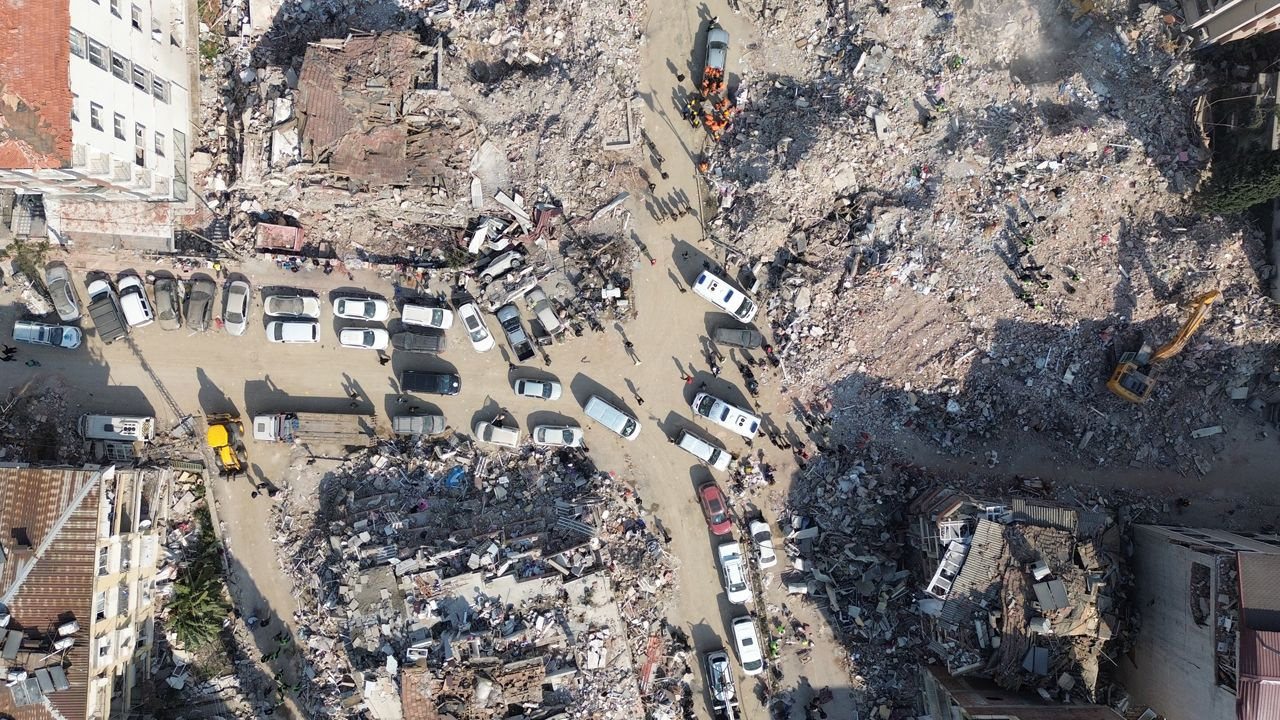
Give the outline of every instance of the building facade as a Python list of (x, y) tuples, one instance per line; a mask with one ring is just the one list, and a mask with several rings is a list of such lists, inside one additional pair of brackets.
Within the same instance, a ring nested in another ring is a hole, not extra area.
[(185, 200), (188, 195), (188, 158), (190, 153), (192, 88), (196, 59), (190, 0), (49, 0), (37, 3), (6, 3), (0, 11), (0, 31), (23, 40), (0, 48), (0, 90), (8, 100), (0, 108), (0, 188), (55, 197), (87, 197), (115, 200)]
[(1200, 36), (1203, 41), (1210, 44), (1230, 42), (1273, 31), (1280, 28), (1280, 0), (1181, 0), (1187, 28)]
[(132, 694), (150, 668), (154, 634), (155, 595), (163, 527), (151, 515), (168, 500), (169, 470), (65, 469), (0, 466), (0, 673), (9, 680), (0, 690), (0, 716), (23, 720), (104, 720), (129, 717), (138, 700)]

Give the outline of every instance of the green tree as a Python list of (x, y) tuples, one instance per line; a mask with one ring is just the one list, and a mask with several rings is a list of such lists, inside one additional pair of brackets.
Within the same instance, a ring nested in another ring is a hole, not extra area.
[(1203, 210), (1217, 214), (1230, 214), (1243, 212), (1253, 206), (1280, 196), (1280, 153), (1257, 153), (1215, 170), (1216, 176), (1199, 198)]
[(8, 246), (0, 250), (0, 260), (12, 260), (19, 271), (26, 275), (31, 282), (41, 284), (42, 272), (51, 244), (45, 239), (34, 241), (20, 237), (13, 239)]
[(216, 571), (216, 564), (200, 558), (175, 583), (175, 595), (168, 605), (169, 616), (168, 621), (169, 628), (174, 631), (180, 644), (187, 650), (196, 649), (211, 643), (217, 638), (229, 609), (221, 580)]

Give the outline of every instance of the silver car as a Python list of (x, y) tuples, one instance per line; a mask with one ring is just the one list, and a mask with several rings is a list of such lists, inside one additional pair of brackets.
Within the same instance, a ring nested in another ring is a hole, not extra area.
[(68, 268), (62, 264), (53, 264), (46, 269), (46, 286), (61, 321), (66, 322), (73, 322), (79, 320), (81, 316), (79, 301), (74, 289)]
[(727, 53), (729, 41), (729, 34), (717, 23), (713, 23), (708, 26), (706, 41), (706, 67), (716, 69), (723, 73), (727, 64)]
[(182, 323), (181, 300), (179, 281), (173, 278), (161, 277), (154, 280), (154, 290), (155, 310), (157, 321), (163, 330), (170, 331), (179, 329)]
[(270, 317), (304, 318), (319, 319), (321, 310), (319, 299), (313, 296), (291, 295), (271, 295), (264, 300), (264, 313)]
[(234, 336), (241, 336), (246, 331), (251, 289), (247, 281), (237, 280), (228, 284), (223, 316), (225, 327), (228, 333)]
[(213, 280), (206, 278), (201, 278), (194, 281), (186, 298), (184, 311), (187, 321), (188, 327), (199, 332), (204, 332), (208, 330), (211, 324), (214, 306), (214, 298), (217, 288)]

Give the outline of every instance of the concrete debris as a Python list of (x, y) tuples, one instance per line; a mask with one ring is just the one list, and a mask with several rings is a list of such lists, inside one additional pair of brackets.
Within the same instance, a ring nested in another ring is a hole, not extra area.
[(375, 713), (369, 691), (383, 681), (397, 687), (404, 717), (502, 718), (512, 705), (524, 705), (527, 711), (576, 718), (633, 718), (645, 715), (641, 689), (661, 675), (647, 652), (651, 635), (664, 627), (661, 608), (673, 591), (673, 563), (627, 490), (608, 474), (596, 471), (583, 453), (526, 447), (513, 454), (490, 455), (478, 451), (462, 436), (450, 435), (434, 443), (396, 447), (387, 443), (330, 473), (321, 484), (319, 509), (312, 513), (286, 497), (277, 510), (279, 559), (296, 584), (303, 609), (296, 617), (309, 678), (298, 697), (311, 717), (339, 717), (363, 708)]

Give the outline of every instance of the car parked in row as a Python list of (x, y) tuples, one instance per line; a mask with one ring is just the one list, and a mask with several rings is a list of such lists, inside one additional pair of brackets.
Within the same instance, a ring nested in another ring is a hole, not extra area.
[(89, 296), (88, 311), (100, 340), (107, 344), (127, 336), (129, 326), (121, 312), (119, 296), (109, 280), (99, 277), (89, 282), (86, 288)]
[(583, 446), (583, 432), (580, 427), (567, 426), (540, 425), (533, 428), (531, 435), (534, 444), (545, 446), (578, 448)]
[(637, 437), (640, 430), (638, 420), (624, 413), (598, 396), (592, 395), (588, 399), (583, 409), (587, 416), (626, 439), (633, 440)]
[(156, 277), (153, 286), (154, 304), (157, 321), (162, 330), (171, 331), (179, 329), (182, 324), (182, 299), (180, 281), (170, 277)]
[(717, 549), (717, 554), (722, 572), (722, 578), (728, 602), (735, 604), (745, 604), (751, 600), (751, 592), (748, 586), (745, 563), (739, 543), (734, 541), (721, 544)]
[(318, 297), (295, 294), (277, 294), (266, 297), (264, 304), (264, 314), (271, 317), (319, 319), (321, 307)]
[(437, 354), (443, 352), (447, 346), (446, 338), (443, 334), (431, 333), (424, 333), (404, 331), (391, 335), (391, 344), (396, 350), (413, 353), (426, 353)]
[(123, 275), (117, 283), (120, 306), (127, 323), (131, 327), (143, 327), (154, 322), (154, 315), (142, 279), (135, 275)]
[(431, 436), (443, 433), (447, 426), (445, 416), (437, 414), (424, 414), (422, 415), (400, 415), (392, 418), (392, 432), (398, 435), (411, 436)]
[(730, 285), (727, 281), (708, 271), (703, 271), (698, 276), (692, 286), (695, 293), (745, 323), (752, 322), (759, 307), (741, 291)]
[(474, 349), (478, 352), (485, 352), (493, 348), (495, 343), (493, 337), (489, 331), (477, 306), (472, 303), (467, 303), (457, 307), (457, 313), (468, 334), (469, 339)]
[(379, 328), (343, 328), (339, 334), (339, 342), (343, 347), (359, 349), (384, 350), (390, 341), (386, 330)]
[(761, 422), (760, 418), (749, 412), (705, 392), (697, 393), (690, 407), (696, 415), (709, 419), (722, 427), (747, 438), (752, 438), (756, 436)]
[(520, 396), (548, 400), (556, 400), (560, 398), (562, 391), (560, 383), (553, 380), (541, 380), (517, 379), (513, 384), (513, 388), (516, 394)]
[(734, 639), (735, 648), (744, 674), (751, 676), (760, 674), (764, 670), (763, 652), (760, 646), (754, 618), (749, 615), (734, 618), (731, 624), (731, 633)]
[(60, 320), (64, 322), (75, 322), (81, 318), (80, 304), (73, 285), (70, 272), (66, 265), (59, 263), (52, 264), (46, 269), (45, 278), (46, 286)]
[(223, 313), (224, 327), (229, 334), (235, 336), (242, 336), (247, 328), (251, 292), (249, 284), (242, 280), (236, 280), (228, 284)]
[(406, 370), (401, 375), (401, 389), (405, 392), (411, 392), (444, 395), (455, 395), (459, 393), (461, 385), (460, 377), (456, 374)]
[(433, 307), (405, 302), (401, 310), (401, 319), (404, 324), (442, 330), (446, 330), (453, 326), (454, 316), (453, 312), (445, 308)]
[(732, 530), (732, 523), (724, 496), (718, 486), (713, 482), (709, 482), (702, 485), (698, 490), (699, 498), (710, 529), (714, 535), (726, 535)]
[(505, 427), (485, 421), (478, 421), (473, 428), (474, 435), (478, 441), (510, 448), (516, 448), (519, 444), (520, 438), (519, 429)]
[(748, 530), (756, 553), (759, 566), (762, 569), (770, 568), (777, 564), (777, 558), (774, 548), (772, 532), (768, 524), (762, 520), (754, 520), (749, 523)]
[(535, 353), (531, 343), (523, 328), (518, 310), (513, 304), (507, 304), (498, 309), (496, 315), (507, 338), (509, 345), (519, 361), (526, 361), (533, 357)]
[(335, 317), (373, 322), (381, 322), (388, 319), (390, 312), (390, 307), (387, 301), (380, 298), (340, 297), (333, 300), (333, 309)]
[(16, 321), (13, 326), (12, 335), (13, 340), (30, 344), (43, 345), (68, 349), (74, 349), (79, 347), (82, 341), (82, 332), (79, 328), (72, 326), (64, 326), (26, 321)]
[(731, 453), (686, 430), (682, 430), (676, 442), (681, 449), (685, 450), (716, 470), (726, 471), (735, 458)]
[(185, 298), (184, 313), (188, 327), (198, 332), (205, 332), (211, 327), (217, 286), (214, 280), (204, 277), (194, 279)]
[(316, 343), (319, 339), (319, 323), (312, 321), (277, 321), (269, 322), (266, 329), (268, 341), (279, 343)]

